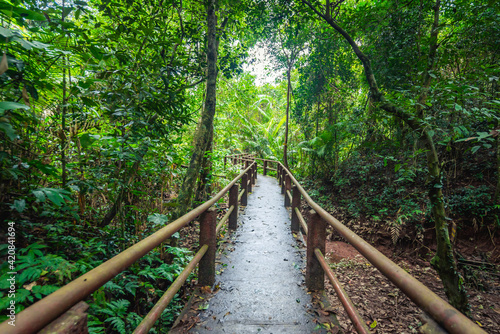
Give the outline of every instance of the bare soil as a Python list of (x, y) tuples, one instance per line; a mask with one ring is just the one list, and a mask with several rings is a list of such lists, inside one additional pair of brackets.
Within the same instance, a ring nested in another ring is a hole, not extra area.
[[(418, 329), (422, 324), (419, 318), (420, 309), (384, 276), (361, 256), (356, 249), (349, 244), (342, 241), (327, 241), (326, 250), (326, 255), (339, 280), (357, 308), (360, 314), (374, 333), (419, 333)], [(482, 272), (483, 278), (488, 289), (487, 291), (479, 291), (470, 287), (469, 291), (472, 319), (488, 333), (500, 333), (500, 287), (499, 276)], [(409, 259), (402, 254), (396, 258), (390, 258), (396, 263), (441, 297), (446, 300), (440, 280), (436, 272), (427, 261), (413, 257)], [(326, 288), (332, 306), (345, 333), (356, 333), (332, 287), (328, 281)], [(390, 247), (379, 246), (379, 250), (391, 257)]]

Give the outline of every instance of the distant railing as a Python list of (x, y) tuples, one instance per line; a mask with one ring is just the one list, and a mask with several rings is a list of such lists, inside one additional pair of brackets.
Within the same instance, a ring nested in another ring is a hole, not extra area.
[[(211, 199), (139, 242), (97, 267), (62, 287), (58, 290), (37, 302), (16, 315), (15, 327), (10, 325), (6, 321), (0, 324), (0, 334), (28, 334), (40, 331), (44, 333), (85, 333), (87, 327), (85, 310), (87, 306), (82, 301), (95, 291), (188, 224), (200, 215), (200, 225), (199, 250), (191, 261), (176, 279), (136, 329), (133, 333), (148, 333), (195, 267), (199, 264), (198, 279), (198, 285), (211, 286), (215, 283), (215, 256), (217, 244), (216, 239), (222, 226), (227, 220), (229, 229), (233, 230), (237, 228), (238, 207), (240, 202), (243, 206), (247, 206), (247, 197), (250, 192), (257, 176), (256, 171), (256, 162), (245, 162), (245, 169), (217, 194)], [(216, 211), (210, 208), (223, 196), (229, 191), (229, 208), (224, 216), (217, 225)], [(241, 179), (241, 191), (236, 183)], [(74, 319), (78, 315), (78, 322)], [(79, 326), (77, 328), (67, 326)]]

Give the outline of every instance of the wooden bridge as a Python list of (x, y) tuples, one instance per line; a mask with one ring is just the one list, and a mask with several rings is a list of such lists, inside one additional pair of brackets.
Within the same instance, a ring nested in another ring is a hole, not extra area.
[[(419, 329), (428, 333), (486, 333), (474, 323), (342, 224), (312, 200), (292, 174), (279, 162), (256, 158), (250, 154), (240, 154), (226, 157), (224, 162), (242, 166), (242, 172), (214, 197), (121, 253), (17, 314), (15, 328), (6, 322), (0, 324), (0, 333), (17, 334), (40, 333), (87, 333), (86, 305), (84, 301), (87, 297), (196, 218), (200, 220), (199, 250), (194, 257), (136, 329), (133, 333), (148, 333), (193, 270), (198, 266), (198, 285), (203, 286), (213, 286), (216, 278), (216, 263), (217, 237), (225, 223), (232, 232), (239, 228), (238, 219), (239, 207), (249, 204), (249, 194), (255, 195), (258, 168), (264, 176), (270, 173), (275, 174), (280, 188), (272, 197), (291, 212), (291, 220), (286, 232), (303, 234), (306, 245), (306, 263), (305, 286), (309, 291), (320, 291), (324, 290), (325, 276), (330, 280), (354, 327), (358, 333), (369, 333), (370, 331), (336, 278), (324, 257), (326, 225), (330, 225), (362, 254), (370, 262), (416, 304), (426, 314), (427, 323)], [(248, 266), (245, 270), (253, 270), (253, 274), (245, 278), (250, 285), (258, 286), (256, 271), (263, 270), (270, 275), (280, 279), (278, 286), (271, 289), (291, 291), (286, 298), (280, 299), (280, 305), (266, 301), (271, 313), (270, 319), (263, 319), (257, 324), (235, 318), (230, 322), (219, 321), (208, 326), (194, 328), (192, 333), (221, 332), (240, 333), (262, 332), (285, 333), (305, 333), (314, 331), (307, 316), (299, 314), (306, 310), (297, 306), (303, 296), (301, 291), (292, 289), (295, 281), (279, 278), (276, 265), (265, 267)], [(246, 241), (257, 240), (261, 248), (274, 249), (272, 245), (262, 240), (266, 234), (278, 233), (278, 223), (273, 230), (260, 221), (252, 225), (245, 223), (241, 231)], [(256, 292), (244, 296), (230, 292), (214, 298), (227, 298), (218, 302), (228, 309), (229, 313), (238, 314), (237, 308), (252, 308), (259, 298), (253, 296)], [(213, 205), (228, 194), (228, 209), (224, 217), (218, 222)], [(271, 263), (276, 262), (276, 255), (282, 261), (291, 257), (294, 250), (289, 250), (287, 255), (280, 252), (269, 252), (265, 259)], [(241, 247), (239, 258), (244, 258), (253, 250), (260, 251), (253, 246), (246, 248), (237, 244), (235, 248)], [(307, 222), (302, 215), (301, 206), (304, 201), (310, 209)], [(261, 205), (272, 203), (272, 199), (266, 198), (261, 201)], [(275, 205), (267, 205), (266, 210), (278, 210)], [(252, 214), (249, 205), (244, 214)], [(287, 243), (286, 236), (283, 240), (274, 238), (279, 242)], [(253, 312), (258, 317), (263, 318), (263, 313)], [(291, 314), (293, 318), (282, 316), (279, 314)], [(251, 237), (248, 232), (260, 233)], [(288, 221), (288, 212), (284, 220)]]

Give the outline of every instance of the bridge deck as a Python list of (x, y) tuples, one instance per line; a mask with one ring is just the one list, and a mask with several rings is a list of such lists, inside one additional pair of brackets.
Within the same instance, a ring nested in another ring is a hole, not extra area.
[(190, 333), (314, 333), (315, 324), (312, 317), (307, 311), (311, 304), (311, 297), (304, 289), (303, 263), (301, 251), (291, 233), (289, 214), (283, 204), (283, 198), (276, 180), (268, 176), (259, 176), (253, 192), (248, 199), (248, 205), (238, 220), (238, 230), (230, 237), (233, 243), (221, 258), (218, 268), (224, 270), (216, 279), (220, 289), (209, 302), (209, 307), (200, 316), (201, 322)]

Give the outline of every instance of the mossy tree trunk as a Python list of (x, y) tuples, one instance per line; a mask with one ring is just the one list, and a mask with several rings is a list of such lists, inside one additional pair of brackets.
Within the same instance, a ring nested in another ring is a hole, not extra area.
[[(369, 85), (372, 100), (384, 111), (401, 119), (416, 132), (421, 134), (421, 140), (427, 149), (428, 183), (429, 190), (428, 194), (431, 205), (431, 212), (436, 226), (437, 252), (432, 261), (438, 271), (450, 304), (462, 312), (469, 313), (469, 306), (466, 293), (453, 256), (452, 246), (448, 235), (448, 224), (444, 204), (439, 160), (432, 136), (421, 115), (416, 116), (390, 102), (386, 101), (382, 93), (379, 89), (372, 69), (370, 60), (360, 49), (352, 37), (336, 23), (330, 14), (333, 8), (329, 8), (328, 1), (324, 13), (321, 12), (307, 0), (301, 0), (311, 9), (346, 39), (359, 59), (362, 63), (367, 81)], [(440, 0), (436, 0), (434, 7), (434, 20), (431, 35), (427, 72), (424, 76), (424, 86), (419, 97), (419, 101), (426, 101), (431, 77), (429, 71), (433, 69), (435, 56), (438, 44), (437, 42), (439, 21)], [(417, 114), (422, 114), (423, 110), (417, 110)]]
[(288, 169), (288, 160), (287, 156), (288, 152), (288, 143), (289, 121), (289, 117), (291, 86), (291, 66), (293, 66), (290, 61), (287, 65), (288, 66), (287, 71), (287, 91), (286, 112), (285, 133), (283, 159), (285, 167)]
[(197, 191), (195, 198), (196, 203), (194, 204), (201, 203), (207, 201), (210, 197), (212, 189), (212, 165), (211, 154), (213, 151), (213, 127), (212, 127), (210, 135), (209, 145), (202, 160), (201, 172), (198, 180)]
[(216, 106), (216, 91), (217, 69), (217, 51), (216, 27), (217, 19), (215, 13), (217, 0), (208, 0), (207, 5), (207, 73), (206, 93), (205, 97), (204, 108), (202, 108), (201, 117), (194, 135), (193, 150), (187, 171), (179, 192), (179, 195), (177, 200), (178, 206), (172, 215), (174, 220), (185, 214), (191, 206), (203, 159), (207, 150), (210, 146), (212, 129)]
[(498, 120), (497, 119), (495, 126), (496, 130), (496, 148), (497, 148), (496, 152), (497, 162), (497, 183), (495, 192), (494, 197), (494, 205), (499, 205), (500, 203), (500, 129), (498, 128), (499, 124)]

